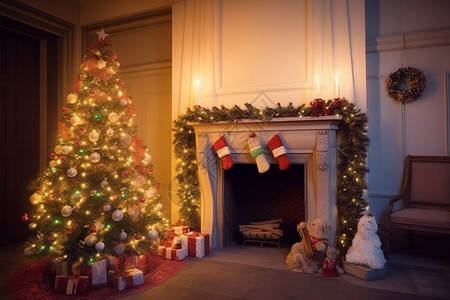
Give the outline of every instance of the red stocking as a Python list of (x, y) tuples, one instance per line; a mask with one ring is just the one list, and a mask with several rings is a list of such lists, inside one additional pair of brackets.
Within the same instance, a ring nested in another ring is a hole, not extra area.
[(230, 156), (230, 151), (227, 145), (227, 143), (223, 135), (213, 144), (213, 148), (221, 159), (222, 161), (223, 169), (227, 170), (231, 168), (233, 166), (233, 162)]
[(290, 162), (288, 156), (287, 158), (285, 147), (284, 147), (280, 138), (277, 134), (267, 143), (267, 146), (272, 152), (275, 158), (277, 158), (279, 165), (280, 170), (285, 170), (290, 166)]

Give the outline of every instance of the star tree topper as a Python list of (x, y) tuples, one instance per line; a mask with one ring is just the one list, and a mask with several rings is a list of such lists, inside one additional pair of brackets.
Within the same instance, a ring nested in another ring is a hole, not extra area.
[(110, 34), (105, 33), (104, 29), (102, 27), (101, 31), (96, 32), (98, 35), (98, 39), (101, 40), (105, 40), (105, 38)]

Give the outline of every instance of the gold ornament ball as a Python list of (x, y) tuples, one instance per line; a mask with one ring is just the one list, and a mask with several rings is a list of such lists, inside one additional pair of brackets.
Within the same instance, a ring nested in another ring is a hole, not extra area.
[(29, 199), (31, 204), (35, 205), (39, 203), (41, 201), (42, 197), (43, 196), (36, 192), (32, 194)]
[(73, 210), (71, 206), (67, 205), (66, 205), (62, 207), (61, 211), (61, 215), (65, 217), (69, 217), (72, 214)]
[(90, 234), (85, 237), (84, 241), (86, 245), (86, 246), (91, 247), (95, 245), (96, 243), (96, 236), (92, 234)]
[(121, 221), (123, 217), (123, 212), (121, 210), (117, 209), (112, 213), (112, 219), (115, 221)]
[(77, 100), (77, 95), (72, 93), (70, 94), (68, 94), (67, 98), (67, 102), (71, 104), (72, 104), (76, 103), (78, 99)]
[(101, 159), (101, 155), (99, 153), (95, 152), (91, 154), (89, 158), (90, 158), (91, 162), (96, 163), (100, 161)]

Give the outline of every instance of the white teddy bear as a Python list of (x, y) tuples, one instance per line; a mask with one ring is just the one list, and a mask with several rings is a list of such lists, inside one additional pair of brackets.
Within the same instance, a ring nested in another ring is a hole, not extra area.
[(386, 260), (381, 249), (381, 242), (379, 236), (377, 235), (378, 227), (375, 217), (372, 214), (362, 215), (358, 222), (357, 231), (352, 241), (352, 244), (346, 255), (346, 261), (350, 263), (363, 264), (375, 269), (383, 269), (386, 263)]
[(322, 222), (319, 218), (313, 221), (303, 222), (297, 225), (297, 229), (303, 241), (294, 244), (291, 248), (291, 250), (287, 257), (285, 262), (288, 269), (297, 272), (313, 273), (318, 272), (322, 262), (325, 257), (325, 253), (327, 246), (329, 236), (330, 224)]

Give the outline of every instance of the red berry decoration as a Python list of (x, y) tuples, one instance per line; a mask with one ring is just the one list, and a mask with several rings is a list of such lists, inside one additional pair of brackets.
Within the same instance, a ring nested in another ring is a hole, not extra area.
[(82, 144), (81, 140), (77, 140), (77, 142), (76, 140), (74, 144), (77, 146), (80, 146)]
[(48, 236), (48, 242), (50, 243), (54, 243), (55, 241), (55, 237), (54, 236), (50, 236), (49, 238)]
[(141, 196), (139, 199), (139, 202), (144, 203), (145, 201), (145, 197)]
[(96, 233), (97, 232), (97, 228), (94, 224), (90, 229), (90, 233)]
[(21, 217), (22, 221), (26, 222), (27, 220), (28, 222), (29, 218), (27, 214), (28, 213), (23, 213), (25, 214)]
[(79, 136), (83, 135), (86, 131), (86, 129), (84, 128), (80, 128), (76, 130), (76, 132)]
[(49, 156), (52, 160), (56, 158), (56, 154), (54, 153), (50, 153)]
[(135, 235), (135, 239), (140, 240), (142, 237), (143, 236), (139, 233), (136, 233)]
[(88, 94), (91, 95), (95, 94), (94, 93), (94, 88), (93, 90), (92, 88), (88, 90)]
[(125, 178), (129, 176), (129, 171), (127, 170), (123, 170), (121, 174), (123, 178), (124, 177)]
[(72, 235), (72, 231), (71, 230), (67, 230), (66, 233), (67, 237), (68, 236)]

